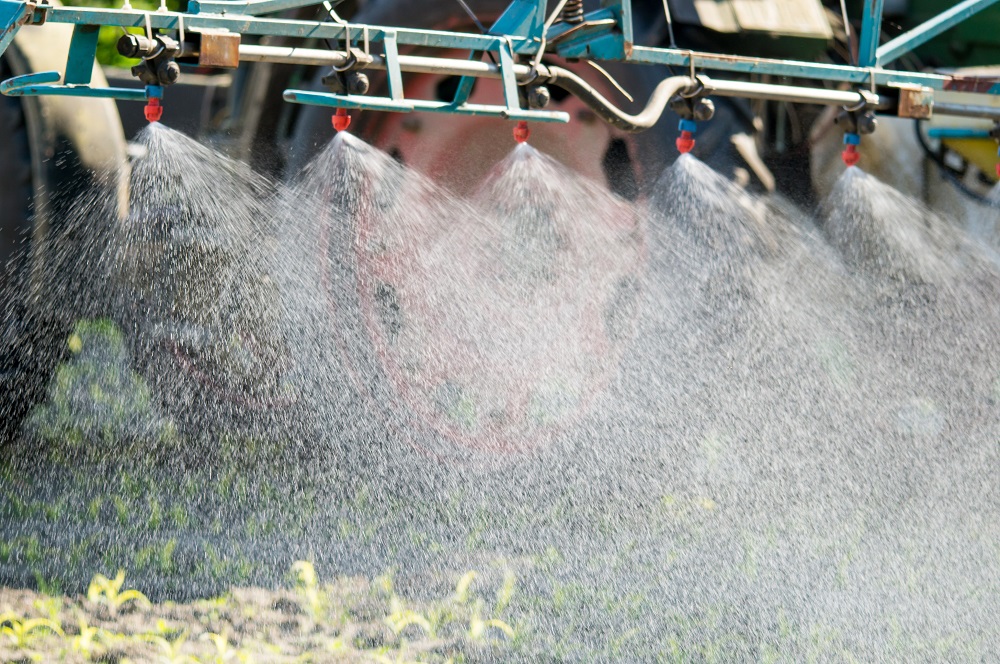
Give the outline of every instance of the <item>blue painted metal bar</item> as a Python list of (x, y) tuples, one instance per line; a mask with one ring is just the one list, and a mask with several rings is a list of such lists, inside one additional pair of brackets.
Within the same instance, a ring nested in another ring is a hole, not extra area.
[(409, 100), (395, 100), (388, 98), (357, 95), (337, 95), (330, 93), (288, 89), (284, 91), (283, 97), (287, 102), (336, 108), (343, 108), (353, 110), (367, 110), (391, 112), (410, 112), (414, 110), (413, 102)]
[(2, 54), (13, 40), (19, 28), (27, 18), (30, 11), (28, 5), (24, 2), (16, 2), (9, 0), (0, 0), (0, 54)]
[(513, 54), (510, 47), (506, 42), (500, 45), (499, 54), (499, 65), (502, 81), (505, 102), (508, 112), (515, 112), (520, 110), (520, 100), (517, 82), (514, 72), (514, 65)]
[[(466, 103), (473, 90), (476, 81), (476, 77), (466, 75), (461, 77), (452, 102), (453, 106), (459, 106)], [(478, 61), (482, 59), (482, 53), (473, 51), (470, 55), (469, 61)]]
[[(383, 42), (390, 92), (389, 99), (334, 95), (321, 97), (328, 106), (400, 111), (422, 110), (531, 119), (546, 117), (544, 112), (521, 108), (514, 65), (517, 55), (535, 54), (540, 46), (547, 5), (546, 0), (514, 0), (494, 26), (496, 33), (486, 35), (360, 25), (347, 26), (333, 22), (264, 18), (248, 15), (316, 4), (315, 0), (190, 0), (194, 13), (161, 12), (77, 7), (46, 7), (46, 17), (49, 22), (67, 23), (76, 26), (66, 74), (66, 85), (45, 87), (44, 81), (15, 79), (4, 84), (9, 90), (20, 90), (19, 94), (73, 94), (130, 99), (147, 98), (141, 91), (120, 88), (100, 91), (88, 87), (98, 26), (146, 27), (147, 22), (155, 29), (179, 30), (182, 20), (186, 30), (224, 29), (237, 34), (339, 40), (367, 31), (370, 43)], [(859, 67), (703, 53), (632, 45), (632, 0), (602, 0), (602, 9), (587, 15), (600, 18), (602, 23), (592, 24), (558, 42), (558, 37), (575, 28), (557, 24), (549, 31), (557, 53), (563, 57), (689, 67), (698, 69), (848, 83), (854, 85), (911, 83), (942, 90), (949, 77), (915, 72), (891, 71), (875, 67), (874, 62), (923, 41), (974, 12), (999, 0), (967, 0), (905, 36), (903, 45), (889, 49), (893, 42), (877, 49), (883, 0), (866, 0)], [(476, 73), (464, 76), (451, 103), (404, 99), (398, 45), (467, 50), (474, 55), (490, 50), (498, 53), (506, 107), (466, 104)], [(9, 26), (4, 39), (27, 17), (26, 3), (0, 0), (0, 24)], [(298, 103), (302, 103), (304, 92), (289, 91)], [(990, 94), (1000, 93), (1000, 86)]]
[(404, 97), (402, 74), (400, 67), (398, 49), (394, 33), (386, 32), (383, 42), (388, 85), (390, 98), (394, 101), (402, 101)]
[[(744, 74), (765, 74), (773, 76), (863, 84), (870, 80), (871, 70), (842, 65), (730, 56), (684, 50), (635, 46), (630, 62), (635, 63), (668, 65), (676, 67), (689, 67), (693, 57), (696, 69), (732, 72)], [(876, 69), (873, 74), (877, 85), (886, 85), (890, 83), (911, 83), (942, 90), (949, 78), (941, 75)], [(600, 60), (607, 59), (604, 52), (591, 42), (590, 48), (575, 44), (566, 50), (560, 49), (559, 54), (565, 57), (587, 57)]]
[(633, 18), (631, 6), (631, 0), (621, 0), (620, 5), (620, 22), (623, 38), (623, 52), (625, 59), (629, 59), (632, 55), (634, 44), (634, 31)]
[[(145, 28), (147, 14), (153, 29), (179, 30), (181, 16), (186, 30), (209, 28), (224, 29), (245, 35), (278, 36), (318, 39), (343, 40), (348, 32), (355, 38), (366, 26), (352, 23), (349, 28), (333, 22), (235, 16), (181, 14), (176, 12), (147, 12), (131, 10), (73, 7), (53, 7), (48, 9), (48, 22)], [(398, 44), (405, 45), (464, 50), (496, 50), (502, 38), (498, 36), (403, 28), (389, 28), (381, 26), (368, 26), (370, 42), (381, 42), (387, 30), (395, 32)], [(538, 46), (531, 38), (511, 37), (516, 52), (532, 52)]]
[(860, 38), (857, 64), (861, 67), (876, 67), (876, 51), (880, 37), (884, 0), (865, 0), (862, 18), (862, 26)]
[(59, 72), (53, 71), (48, 71), (14, 77), (0, 83), (0, 93), (10, 96), (32, 96), (45, 95), (119, 99), (129, 101), (146, 101), (148, 93), (144, 88), (94, 88), (84, 85), (52, 85), (61, 79)]
[(459, 115), (488, 116), (512, 120), (523, 120), (541, 122), (568, 123), (570, 119), (569, 113), (554, 111), (524, 110), (519, 109), (512, 111), (502, 106), (474, 104), (467, 104), (456, 106), (448, 102), (443, 102), (409, 99), (399, 102), (383, 97), (377, 97), (346, 95), (297, 90), (286, 90), (282, 97), (289, 102), (327, 107), (394, 112), (410, 112), (414, 111), (437, 112)]
[(934, 37), (982, 10), (995, 4), (999, 0), (965, 0), (911, 30), (898, 36), (887, 42), (877, 49), (876, 56), (877, 66), (885, 66)]
[(547, 0), (514, 0), (489, 30), (489, 34), (499, 36), (522, 37), (540, 37), (542, 28), (546, 19), (545, 13), (547, 4)]
[(64, 82), (68, 85), (89, 85), (91, 81), (99, 35), (100, 27), (92, 25), (78, 25), (74, 28), (70, 44), (65, 71)]
[[(869, 71), (848, 66), (700, 53), (694, 53), (695, 65), (699, 68), (750, 74), (764, 74), (860, 84), (867, 82)], [(184, 15), (185, 29), (220, 28), (243, 34), (267, 35), (308, 38), (343, 39), (346, 32), (344, 26), (329, 22), (260, 18), (199, 15)], [(153, 28), (178, 29), (180, 14), (173, 12), (146, 12), (103, 9), (53, 7), (48, 10), (48, 21), (54, 22), (132, 27), (145, 27), (145, 17), (148, 13)], [(395, 30), (398, 44), (477, 51), (498, 50), (502, 39), (498, 36), (399, 28)], [(560, 44), (557, 49), (560, 56), (615, 61), (624, 60), (624, 42), (622, 34), (609, 31), (589, 39)], [(637, 63), (688, 66), (691, 51), (635, 46), (630, 61)], [(896, 72), (876, 69), (875, 82), (881, 86), (890, 82), (919, 84), (938, 89), (943, 87), (947, 77), (917, 72)], [(531, 53), (538, 46), (532, 39), (511, 37), (515, 53)], [(370, 41), (382, 41), (387, 28), (368, 25)], [(351, 33), (356, 34), (363, 26), (351, 25)]]
[[(317, 0), (248, 0), (242, 1), (220, 0), (190, 0), (187, 11), (192, 14), (217, 14), (224, 15), (229, 14), (253, 16), (259, 16), (264, 14), (317, 5)], [(340, 4), (344, 0), (333, 0), (332, 5)]]
[(936, 127), (928, 129), (928, 136), (932, 138), (941, 139), (985, 139), (990, 138), (990, 131), (985, 129), (953, 128), (947, 128)]

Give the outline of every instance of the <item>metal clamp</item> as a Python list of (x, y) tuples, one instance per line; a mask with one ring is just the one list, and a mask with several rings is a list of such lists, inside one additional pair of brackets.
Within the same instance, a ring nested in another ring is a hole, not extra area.
[(849, 113), (855, 113), (863, 110), (870, 106), (873, 107), (877, 106), (878, 102), (877, 96), (874, 91), (862, 90), (858, 90), (859, 98), (858, 103), (852, 106), (844, 106), (843, 110)]

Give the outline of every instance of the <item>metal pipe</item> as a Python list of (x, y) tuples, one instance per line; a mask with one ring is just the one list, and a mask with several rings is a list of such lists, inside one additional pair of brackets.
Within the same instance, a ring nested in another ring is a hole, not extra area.
[[(643, 111), (635, 115), (625, 113), (605, 98), (583, 79), (566, 68), (539, 65), (535, 81), (560, 87), (576, 96), (609, 123), (627, 132), (639, 132), (650, 128), (659, 120), (670, 98), (685, 88), (695, 85), (694, 81), (687, 76), (671, 77), (661, 82), (651, 95)], [(767, 84), (739, 81), (725, 81), (699, 77), (708, 94), (803, 103), (855, 106), (864, 100), (859, 92)], [(246, 61), (263, 61), (292, 64), (341, 67), (348, 62), (347, 52), (331, 50), (249, 45), (240, 45), (240, 59)], [(497, 79), (501, 78), (500, 67), (488, 62), (406, 55), (399, 55), (399, 64), (402, 71), (443, 75), (470, 76)], [(530, 81), (535, 75), (528, 65), (514, 65), (514, 72), (519, 81)], [(386, 65), (383, 57), (372, 55), (372, 62), (367, 68), (385, 70)], [(881, 102), (876, 95), (875, 106), (879, 107)]]
[[(611, 125), (628, 132), (639, 132), (650, 128), (660, 119), (670, 97), (696, 84), (687, 76), (670, 77), (661, 82), (651, 95), (643, 111), (635, 115), (625, 113), (605, 98), (581, 77), (564, 68), (539, 65), (536, 77), (528, 65), (514, 65), (515, 76), (522, 82), (531, 80), (558, 86), (576, 96)], [(893, 105), (892, 99), (855, 91), (768, 84), (745, 81), (720, 80), (699, 76), (707, 95), (853, 107), (864, 101), (872, 110), (890, 110)], [(240, 60), (323, 66), (343, 66), (348, 60), (347, 52), (330, 50), (247, 45), (240, 45)], [(400, 69), (409, 72), (500, 79), (501, 75), (498, 65), (486, 62), (406, 55), (399, 55)], [(1000, 121), (1000, 107), (935, 102), (934, 111), (939, 114), (989, 118)], [(383, 57), (372, 55), (372, 62), (367, 68), (385, 70), (386, 65)]]
[(789, 102), (794, 103), (817, 104), (852, 107), (864, 102), (871, 108), (884, 110), (891, 107), (890, 101), (877, 95), (863, 95), (859, 92), (847, 90), (831, 90), (823, 88), (815, 88), (758, 83), (746, 81), (715, 80), (704, 76), (698, 76), (706, 88), (708, 95)]
[[(528, 65), (514, 65), (515, 76), (521, 81), (536, 81), (540, 84), (556, 85), (576, 96), (609, 123), (625, 131), (637, 132), (649, 129), (659, 120), (670, 98), (682, 89), (693, 85), (694, 81), (687, 76), (669, 78), (661, 82), (651, 95), (645, 109), (637, 115), (630, 115), (617, 108), (583, 79), (565, 68), (540, 65), (533, 71)], [(317, 66), (344, 66), (348, 60), (347, 52), (330, 50), (250, 45), (241, 45), (239, 52), (241, 61), (260, 61)], [(500, 66), (486, 62), (407, 55), (399, 55), (400, 70), (411, 72), (462, 76), (469, 75), (484, 78), (501, 79)], [(366, 68), (385, 70), (387, 66), (383, 57), (372, 55), (372, 62)]]
[(697, 82), (686, 76), (669, 77), (660, 82), (650, 96), (643, 111), (635, 115), (628, 114), (619, 109), (601, 95), (585, 81), (571, 71), (558, 67), (551, 67), (548, 83), (558, 86), (576, 96), (608, 123), (624, 131), (635, 133), (649, 129), (660, 119), (670, 99), (684, 89), (694, 86)]
[[(239, 48), (240, 61), (265, 62), (319, 66), (343, 67), (348, 61), (347, 52), (334, 50), (248, 45), (241, 44)], [(467, 75), (484, 78), (501, 79), (499, 66), (488, 62), (408, 55), (399, 55), (400, 69), (407, 72), (462, 76)], [(519, 79), (526, 80), (532, 77), (531, 68), (527, 65), (514, 65), (515, 76)], [(372, 63), (364, 68), (386, 70), (385, 58), (372, 54)], [(549, 77), (549, 69), (541, 64), (537, 70), (540, 80)]]
[(991, 119), (996, 121), (1000, 121), (1000, 107), (979, 105), (953, 103), (949, 102), (935, 102), (933, 106), (933, 113), (940, 115), (948, 115)]

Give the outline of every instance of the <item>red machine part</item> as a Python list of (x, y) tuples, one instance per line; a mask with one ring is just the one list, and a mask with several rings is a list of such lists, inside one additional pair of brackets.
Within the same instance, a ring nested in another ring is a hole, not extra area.
[(338, 133), (347, 129), (351, 123), (351, 117), (344, 108), (338, 108), (332, 118), (332, 126)]
[(857, 147), (852, 144), (847, 144), (844, 150), (841, 154), (842, 160), (847, 167), (852, 167), (856, 165), (860, 159), (861, 154), (857, 152)]
[(683, 154), (691, 152), (695, 145), (695, 140), (691, 131), (682, 131), (680, 135), (676, 140), (676, 146), (679, 152)]
[(527, 142), (530, 136), (530, 130), (526, 121), (519, 121), (513, 131), (513, 135), (516, 142), (520, 144)]
[(155, 122), (159, 122), (163, 113), (163, 108), (159, 98), (154, 97), (149, 99), (144, 109), (145, 116), (148, 122), (152, 123)]

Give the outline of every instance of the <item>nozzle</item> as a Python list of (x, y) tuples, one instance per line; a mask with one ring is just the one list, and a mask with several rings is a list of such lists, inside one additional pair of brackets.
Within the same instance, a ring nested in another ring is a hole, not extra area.
[(844, 141), (845, 148), (841, 155), (844, 164), (848, 167), (852, 167), (856, 165), (860, 158), (860, 153), (857, 152), (857, 147), (860, 143), (860, 135), (856, 133), (848, 132), (844, 136)]
[(513, 131), (513, 135), (516, 142), (520, 144), (527, 142), (530, 136), (530, 130), (526, 121), (523, 120), (518, 122)]
[(677, 138), (675, 143), (678, 150), (681, 154), (685, 154), (691, 152), (695, 145), (694, 135), (697, 131), (697, 125), (694, 121), (686, 119), (681, 119), (679, 123), (680, 136)]
[(332, 126), (338, 133), (347, 129), (351, 123), (351, 117), (345, 108), (338, 108), (332, 118)]
[(147, 121), (151, 123), (160, 121), (163, 113), (163, 108), (159, 98), (153, 97), (148, 100), (147, 104), (144, 108), (144, 111)]

